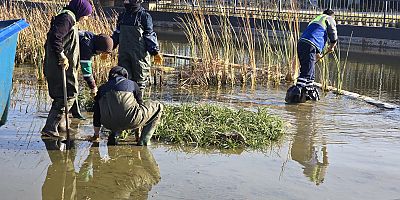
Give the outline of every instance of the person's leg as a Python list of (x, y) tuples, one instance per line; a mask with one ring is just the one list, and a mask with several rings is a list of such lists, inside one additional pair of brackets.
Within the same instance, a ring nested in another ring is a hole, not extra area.
[(297, 80), (296, 86), (298, 86), (302, 94), (307, 96), (301, 98), (304, 100), (319, 100), (319, 96), (318, 91), (314, 88), (315, 70), (316, 55), (317, 53), (316, 48), (312, 45), (305, 42), (299, 42), (298, 49), (298, 55), (300, 62), (301, 67), (300, 68), (300, 74)]
[(111, 132), (109, 136), (108, 137), (107, 145), (118, 145), (119, 135), (120, 137), (121, 131), (115, 131), (111, 130)]
[(52, 137), (60, 137), (59, 133), (58, 132), (58, 125), (59, 125), (62, 118), (63, 113), (62, 108), (63, 110), (63, 99), (53, 99), (52, 105), (47, 118), (46, 123), (44, 127), (41, 132), (42, 135), (44, 135)]
[(80, 110), (78, 99), (77, 97), (75, 101), (74, 101), (73, 105), (70, 110), (71, 115), (72, 113), (73, 118), (76, 118), (82, 120), (86, 120), (86, 119), (82, 114)]
[(118, 57), (118, 66), (120, 66), (126, 69), (128, 73), (128, 79), (132, 79), (132, 72), (131, 61), (131, 57), (128, 52), (128, 50), (126, 50), (120, 49), (120, 51)]
[(141, 107), (146, 115), (147, 120), (145, 122), (142, 129), (140, 136), (139, 141), (137, 144), (140, 146), (146, 146), (151, 144), (150, 140), (156, 129), (160, 121), (163, 109), (163, 105), (161, 103), (154, 101), (150, 101), (145, 103), (145, 105), (141, 106)]

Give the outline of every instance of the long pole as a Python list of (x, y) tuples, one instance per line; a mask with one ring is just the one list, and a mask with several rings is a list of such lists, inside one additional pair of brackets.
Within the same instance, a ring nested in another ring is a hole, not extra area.
[(69, 126), (68, 109), (67, 89), (66, 80), (66, 70), (64, 67), (62, 70), (63, 85), (64, 103), (64, 110), (66, 126), (67, 138), (66, 142), (67, 146), (67, 151), (70, 147), (70, 139)]

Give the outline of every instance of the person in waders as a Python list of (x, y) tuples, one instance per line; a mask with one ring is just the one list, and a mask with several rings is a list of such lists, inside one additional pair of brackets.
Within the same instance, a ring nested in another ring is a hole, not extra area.
[(68, 111), (71, 108), (78, 94), (78, 88), (77, 71), (79, 64), (79, 41), (78, 28), (76, 25), (77, 21), (84, 19), (92, 13), (92, 6), (88, 0), (71, 0), (68, 6), (66, 7), (52, 19), (45, 46), (44, 74), (48, 84), (49, 95), (53, 100), (45, 125), (41, 132), (42, 135), (54, 137), (60, 137), (59, 131), (65, 131), (65, 126), (59, 124), (61, 123), (63, 117), (64, 105), (63, 83), (62, 70), (66, 70)]
[[(95, 96), (97, 92), (97, 87), (92, 71), (92, 58), (96, 55), (100, 55), (100, 59), (106, 59), (108, 55), (112, 52), (113, 48), (113, 41), (111, 37), (107, 35), (103, 34), (99, 34), (97, 35), (89, 31), (79, 31), (80, 60), (81, 70), (84, 79), (90, 89), (91, 96)], [(73, 105), (70, 111), (73, 117), (82, 120), (87, 119), (81, 114), (79, 106), (78, 100), (76, 100)]]
[(140, 88), (136, 82), (128, 79), (128, 73), (126, 69), (117, 65), (111, 69), (108, 76), (108, 81), (100, 87), (95, 98), (93, 119), (94, 133), (92, 140), (98, 140), (100, 129), (102, 125), (106, 128), (111, 130), (111, 133), (108, 139), (108, 145), (116, 145), (118, 142), (118, 136), (123, 130), (132, 129), (138, 129), (138, 127), (143, 127), (138, 134), (137, 141), (137, 146), (145, 146), (150, 145), (150, 140), (157, 127), (160, 120), (163, 109), (163, 105), (161, 103), (154, 101), (149, 101), (143, 102)]
[(154, 64), (162, 64), (162, 58), (159, 52), (159, 47), (156, 34), (153, 30), (153, 23), (150, 15), (141, 5), (142, 0), (124, 0), (125, 11), (118, 16), (116, 30), (114, 31), (112, 36), (115, 48), (119, 45), (118, 54), (119, 52), (118, 61), (118, 65), (124, 67), (128, 72), (128, 77), (137, 83), (143, 96), (149, 74), (151, 64), (149, 55), (154, 56)]
[(300, 74), (295, 85), (289, 88), (286, 94), (285, 101), (288, 103), (302, 103), (308, 100), (319, 101), (319, 95), (318, 90), (314, 87), (315, 71), (315, 63), (322, 57), (322, 53), (329, 38), (330, 44), (326, 52), (332, 52), (336, 45), (338, 38), (335, 19), (334, 21), (334, 12), (328, 8), (320, 15), (310, 22), (306, 29), (302, 34), (298, 43), (297, 50), (300, 63)]

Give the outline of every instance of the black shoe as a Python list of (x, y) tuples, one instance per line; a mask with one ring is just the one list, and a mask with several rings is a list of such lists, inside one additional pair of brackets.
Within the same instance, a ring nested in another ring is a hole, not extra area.
[(111, 146), (115, 146), (118, 145), (119, 139), (119, 134), (115, 132), (112, 132), (108, 137), (107, 145)]
[(72, 117), (80, 120), (86, 120), (86, 119), (83, 115), (79, 114), (72, 114)]
[(307, 94), (306, 96), (307, 100), (319, 101), (320, 99), (319, 93), (317, 89), (314, 87), (310, 88), (305, 89), (307, 90)]
[(288, 89), (286, 94), (285, 101), (288, 103), (304, 103), (306, 100), (306, 93), (305, 88), (299, 86), (293, 85)]

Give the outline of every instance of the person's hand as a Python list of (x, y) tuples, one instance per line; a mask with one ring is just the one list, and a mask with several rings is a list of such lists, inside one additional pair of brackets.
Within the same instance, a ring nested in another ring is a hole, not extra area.
[(67, 57), (66, 57), (64, 53), (61, 53), (61, 55), (59, 61), (59, 65), (65, 69), (63, 70), (67, 70), (69, 66), (69, 62)]
[(154, 58), (154, 64), (157, 65), (162, 65), (163, 63), (163, 58), (162, 57), (159, 53), (155, 55)]
[(90, 93), (92, 97), (96, 96), (98, 89), (99, 88), (95, 87), (94, 88), (90, 90)]
[(322, 58), (322, 54), (318, 53), (316, 55), (316, 60), (318, 61)]
[(100, 140), (99, 134), (94, 134), (90, 139), (91, 142), (99, 142)]
[(333, 52), (335, 48), (336, 44), (337, 43), (334, 43), (330, 45), (327, 50), (329, 53)]

